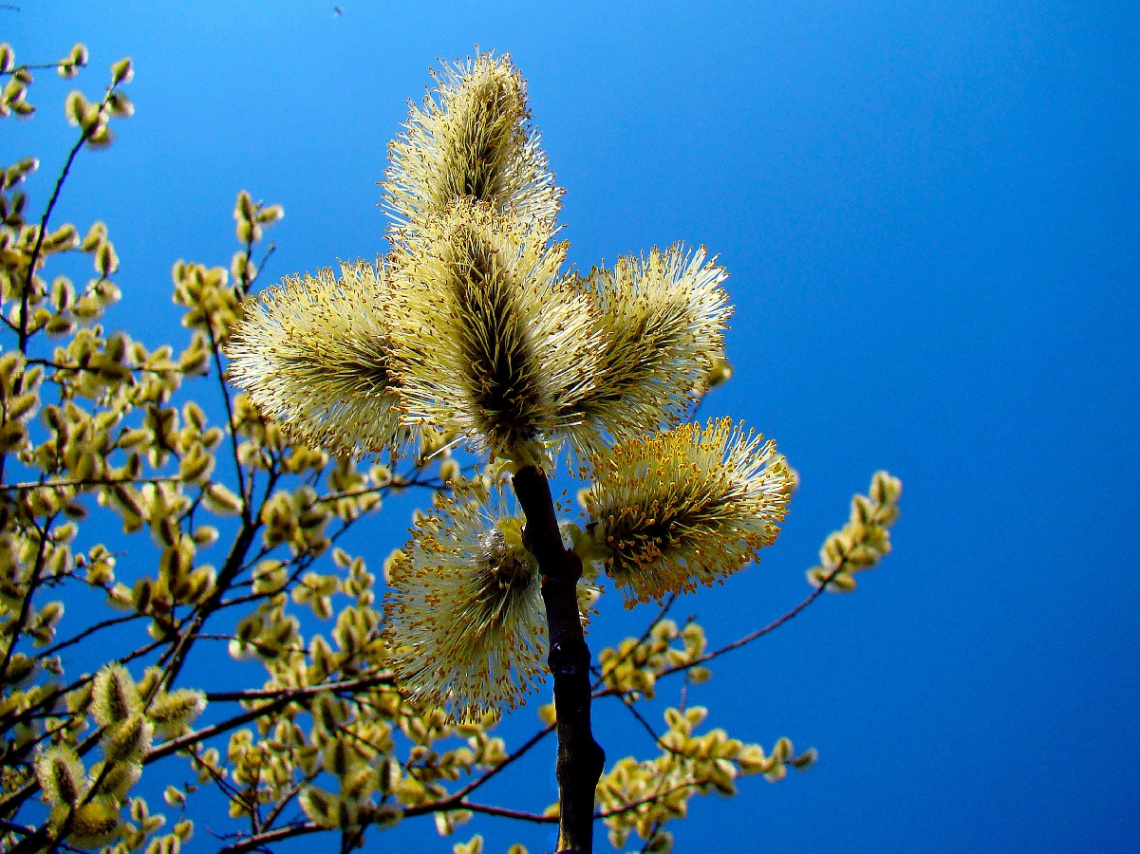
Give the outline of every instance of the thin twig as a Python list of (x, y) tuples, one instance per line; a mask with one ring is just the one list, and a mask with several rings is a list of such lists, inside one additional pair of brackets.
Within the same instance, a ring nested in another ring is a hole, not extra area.
[(105, 620), (89, 627), (78, 634), (43, 651), (36, 656), (37, 660), (53, 655), (64, 649), (81, 641), (98, 631), (138, 619), (143, 618), (144, 614), (134, 613)]
[(656, 744), (661, 750), (682, 758), (689, 759), (688, 755), (665, 744), (649, 722), (645, 718), (635, 707), (632, 702), (625, 694), (618, 696), (624, 706), (652, 738)]
[(128, 484), (152, 484), (174, 482), (182, 482), (180, 476), (156, 476), (152, 477), (95, 479), (75, 481), (60, 481), (26, 482), (11, 484), (0, 484), (0, 491), (19, 492), (25, 492), (39, 489), (74, 488), (81, 489), (91, 487), (108, 486)]
[[(28, 269), (21, 298), (21, 305), (19, 329), (19, 350), (26, 355), (28, 338), (28, 314), (29, 302), (35, 276), (36, 267), (47, 231), (47, 226), (65, 181), (79, 151), (87, 141), (87, 130), (83, 128), (80, 138), (70, 151), (56, 183), (40, 223), (36, 241), (28, 263)], [(113, 87), (108, 87), (107, 93), (100, 104), (99, 114), (106, 108), (107, 98)]]
[(726, 653), (744, 646), (770, 633), (795, 617), (820, 597), (826, 591), (828, 584), (845, 568), (842, 562), (825, 577), (821, 584), (807, 597), (792, 609), (764, 627), (727, 645), (683, 664), (670, 666), (657, 674), (657, 678), (684, 671), (717, 658)]
[(592, 690), (597, 690), (607, 677), (613, 674), (650, 636), (654, 628), (662, 621), (677, 599), (679, 595), (675, 592), (670, 594), (658, 613), (648, 625), (635, 644), (628, 649), (620, 658), (598, 676), (597, 680), (592, 686)]
[(390, 672), (385, 672), (357, 678), (297, 688), (235, 691), (231, 692), (206, 692), (207, 702), (243, 702), (261, 699), (277, 700), (282, 698), (299, 699), (324, 691), (356, 691), (387, 684), (393, 684), (393, 678)]

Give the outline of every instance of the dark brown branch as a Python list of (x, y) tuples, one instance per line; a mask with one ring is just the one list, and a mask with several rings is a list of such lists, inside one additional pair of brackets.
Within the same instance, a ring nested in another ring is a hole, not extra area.
[[(84, 371), (94, 373), (98, 370), (78, 363), (65, 363), (42, 357), (30, 357), (25, 361), (29, 365), (38, 365), (60, 371), (68, 371), (77, 373)], [(177, 365), (167, 368), (156, 368), (143, 365), (121, 365), (122, 368), (133, 373), (184, 373), (182, 368)]]
[(17, 644), (23, 633), (23, 628), (27, 622), (33, 598), (42, 581), (41, 574), (43, 570), (46, 547), (51, 528), (56, 516), (52, 515), (42, 530), (32, 520), (32, 525), (36, 530), (39, 540), (36, 556), (30, 579), (11, 633), (11, 639), (0, 662), (0, 676), (7, 673)]
[(450, 798), (462, 799), (483, 785), (529, 751), (533, 747), (555, 729), (555, 724), (548, 724), (537, 732), (504, 760), (453, 794)]
[(688, 755), (665, 744), (652, 726), (634, 705), (627, 695), (619, 695), (619, 698), (625, 707), (654, 741), (661, 750), (683, 759), (690, 759)]
[(580, 558), (564, 547), (547, 477), (535, 466), (525, 466), (513, 476), (513, 486), (526, 517), (525, 542), (540, 566), (542, 596), (546, 610), (550, 647), (548, 663), (553, 676), (558, 740), (556, 775), (559, 785), (560, 821), (558, 852), (592, 853), (593, 816), (596, 787), (604, 767), (604, 752), (591, 733), (591, 693), (590, 674), (591, 658), (582, 627), (576, 589), (582, 570)]
[(145, 618), (143, 614), (135, 613), (108, 619), (95, 624), (82, 631), (74, 636), (47, 649), (37, 655), (35, 660), (39, 661), (55, 654), (66, 648), (70, 647), (101, 630), (139, 619)]
[[(303, 777), (283, 795), (266, 817), (263, 823), (264, 826), (272, 826), (287, 806), (300, 792), (306, 785), (310, 785), (322, 772), (323, 768), (319, 766)], [(291, 759), (294, 751), (290, 750)]]
[[(327, 683), (300, 688), (280, 694), (270, 701), (218, 723), (187, 734), (167, 742), (151, 750), (143, 761), (145, 765), (185, 748), (189, 745), (199, 743), (207, 739), (282, 708), (290, 703), (326, 690), (360, 690), (387, 682), (391, 678), (388, 672), (367, 677), (333, 683)], [(228, 699), (241, 699), (229, 695)], [(219, 695), (213, 695), (216, 700)]]
[(143, 765), (148, 764), (190, 746), (259, 718), (284, 707), (296, 698), (290, 696), (285, 696), (268, 702), (216, 724), (186, 734), (152, 749), (143, 760)]
[(206, 697), (208, 702), (240, 702), (260, 699), (277, 700), (284, 698), (291, 700), (299, 699), (324, 691), (358, 691), (384, 684), (390, 684), (394, 681), (391, 673), (385, 672), (362, 677), (295, 688), (260, 690), (254, 689), (230, 692), (207, 692)]
[[(45, 695), (34, 703), (16, 712), (10, 712), (0, 716), (0, 733), (22, 721), (31, 719), (37, 716), (37, 711), (41, 709), (49, 709), (56, 701), (93, 680), (95, 674), (86, 674), (78, 679)], [(163, 641), (153, 641), (117, 659), (115, 663), (126, 664), (144, 656), (163, 645)], [(0, 811), (7, 805), (7, 801), (0, 801)]]
[(48, 825), (46, 823), (36, 829), (32, 834), (25, 836), (9, 851), (9, 854), (33, 854), (42, 850), (50, 843), (51, 837)]
[(535, 823), (554, 823), (559, 821), (558, 816), (550, 816), (471, 802), (463, 800), (457, 804), (457, 808), (464, 809), (477, 813)]

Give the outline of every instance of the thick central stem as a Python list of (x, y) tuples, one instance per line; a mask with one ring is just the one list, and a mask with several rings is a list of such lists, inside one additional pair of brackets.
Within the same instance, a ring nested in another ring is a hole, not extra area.
[(604, 767), (605, 753), (592, 736), (591, 711), (590, 653), (584, 638), (577, 597), (577, 583), (582, 573), (581, 560), (563, 545), (549, 484), (544, 474), (535, 466), (526, 466), (513, 476), (513, 485), (527, 520), (524, 541), (538, 562), (542, 581), (541, 589), (547, 617), (550, 645), (548, 662), (554, 681), (558, 744), (556, 774), (559, 786), (560, 826), (558, 851), (564, 854), (591, 854), (595, 790)]

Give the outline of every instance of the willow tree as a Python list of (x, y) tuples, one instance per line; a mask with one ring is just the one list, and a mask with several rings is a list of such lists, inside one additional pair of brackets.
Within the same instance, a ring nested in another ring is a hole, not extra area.
[[(580, 275), (566, 269), (567, 244), (557, 241), (560, 194), (531, 124), (524, 81), (507, 56), (482, 55), (435, 72), (435, 87), (392, 144), (383, 197), (391, 218), (386, 256), (287, 278), (257, 294), (264, 233), (283, 213), (240, 192), (234, 212), (239, 246), (227, 268), (177, 261), (173, 293), (187, 338), (153, 348), (104, 324), (118, 298), (116, 254), (105, 227), (51, 223), (72, 163), (82, 150), (111, 144), (111, 122), (131, 115), (129, 59), (117, 62), (99, 101), (73, 91), (64, 108), (78, 135), (38, 221), (28, 222), (22, 182), (39, 164), (27, 157), (3, 172), (0, 249), (5, 341), (0, 359), (0, 783), (0, 841), (11, 850), (177, 851), (192, 834), (204, 787), (223, 795), (234, 823), (216, 838), (224, 851), (255, 851), (304, 834), (336, 832), (342, 852), (397, 822), (431, 814), (444, 834), (477, 813), (559, 825), (559, 851), (592, 851), (594, 822), (603, 821), (616, 848), (636, 832), (644, 852), (670, 849), (669, 821), (683, 817), (693, 794), (735, 794), (738, 776), (759, 773), (774, 781), (814, 760), (781, 737), (770, 750), (703, 726), (708, 710), (678, 702), (655, 727), (641, 710), (663, 679), (703, 683), (711, 660), (773, 630), (829, 589), (845, 591), (888, 550), (901, 484), (880, 471), (807, 575), (815, 590), (795, 608), (745, 638), (710, 652), (700, 625), (666, 618), (675, 597), (743, 570), (778, 535), (795, 477), (773, 443), (727, 419), (689, 423), (708, 387), (725, 380), (726, 273), (700, 249), (654, 249)], [(383, 559), (383, 582), (337, 541), (376, 514), (387, 494), (415, 488), (430, 492), (431, 508), (415, 512), (412, 538)], [(553, 806), (485, 803), (479, 789), (556, 733), (559, 800)], [(592, 728), (592, 703), (613, 696), (652, 736), (653, 753), (607, 761)], [(583, 628), (610, 586), (628, 606), (656, 602), (644, 632), (590, 655)], [(32, 70), (1, 46), (2, 114), (31, 115)], [(511, 749), (493, 729), (550, 680), (554, 691), (530, 738)], [(233, 692), (203, 689), (202, 676), (225, 655), (261, 664), (262, 682)], [(88, 255), (96, 273), (84, 286), (45, 268), (72, 253)], [(555, 503), (549, 482), (557, 475), (581, 481), (580, 509)], [(83, 45), (43, 67), (73, 78), (89, 58)], [(101, 664), (82, 674), (63, 667), (74, 647)], [(480, 852), (479, 835), (454, 850)]]

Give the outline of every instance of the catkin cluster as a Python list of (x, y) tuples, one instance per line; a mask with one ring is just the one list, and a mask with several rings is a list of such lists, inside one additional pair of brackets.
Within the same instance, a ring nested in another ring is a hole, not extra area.
[[(531, 122), (524, 80), (508, 58), (482, 55), (435, 73), (436, 88), (421, 105), (413, 106), (402, 134), (392, 144), (384, 189), (390, 251), (375, 263), (342, 264), (340, 271), (289, 277), (250, 302), (228, 345), (231, 378), (247, 389), (254, 404), (299, 439), (347, 454), (379, 454), (414, 445), (426, 430), (485, 455), (506, 471), (532, 465), (549, 471), (562, 447), (593, 483), (586, 495), (587, 523), (566, 529), (588, 568), (602, 568), (623, 589), (629, 604), (712, 583), (744, 566), (775, 537), (794, 481), (775, 446), (725, 420), (702, 426), (683, 423), (723, 367), (723, 333), (731, 311), (723, 285), (727, 273), (701, 249), (672, 245), (578, 275), (566, 267), (567, 244), (555, 240), (560, 196)], [(516, 703), (541, 673), (547, 649), (537, 569), (519, 533), (523, 522), (496, 487), (481, 499), (456, 495), (419, 523), (412, 540), (390, 564), (386, 633), (399, 675), (410, 694), (468, 717)]]

